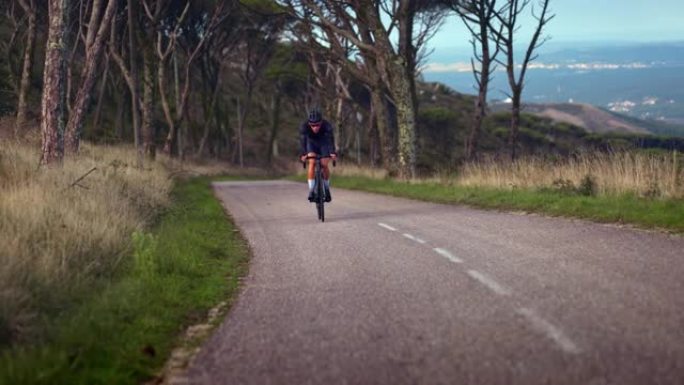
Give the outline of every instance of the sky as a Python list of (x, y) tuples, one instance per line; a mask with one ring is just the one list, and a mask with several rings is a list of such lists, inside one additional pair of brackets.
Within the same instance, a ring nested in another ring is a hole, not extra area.
[[(557, 16), (548, 24), (547, 33), (554, 42), (584, 42), (588, 43), (614, 41), (639, 42), (684, 40), (684, 0), (551, 0), (550, 8)], [(469, 34), (458, 17), (450, 17), (429, 43), (429, 47), (436, 49), (468, 45)], [(523, 21), (521, 33), (530, 37), (534, 19), (527, 18)], [(539, 0), (532, 0), (536, 4)]]

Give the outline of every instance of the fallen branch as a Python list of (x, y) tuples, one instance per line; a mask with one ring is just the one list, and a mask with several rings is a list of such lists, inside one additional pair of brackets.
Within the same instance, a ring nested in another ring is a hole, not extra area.
[(88, 172), (81, 176), (72, 183), (71, 184), (69, 187), (70, 187), (78, 186), (86, 189), (88, 188), (78, 183), (85, 178), (90, 174), (98, 168), (96, 167), (91, 168)]

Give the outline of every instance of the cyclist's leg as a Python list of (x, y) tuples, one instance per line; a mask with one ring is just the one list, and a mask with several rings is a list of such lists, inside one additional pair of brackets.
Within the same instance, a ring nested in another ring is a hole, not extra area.
[(306, 146), (307, 155), (311, 159), (308, 159), (308, 166), (307, 179), (309, 190), (309, 200), (311, 201), (313, 197), (314, 181), (315, 160), (310, 157), (314, 157), (320, 153), (320, 148), (319, 143), (313, 140), (309, 139)]
[(308, 161), (307, 180), (309, 192), (308, 198), (310, 202), (313, 198), (314, 194), (315, 175), (315, 159), (311, 158), (316, 156), (316, 152), (310, 152), (306, 155), (310, 158), (306, 161)]
[(325, 190), (326, 194), (326, 201), (329, 202), (331, 201), (330, 186), (330, 170), (329, 165), (330, 159), (329, 157), (331, 152), (329, 145), (321, 146), (321, 154), (324, 158), (321, 159), (321, 164)]
[(318, 155), (314, 152), (309, 152), (306, 156), (310, 158), (306, 161), (308, 161), (307, 178), (310, 182), (314, 180), (315, 162), (314, 156)]
[(330, 159), (331, 150), (329, 145), (325, 144), (320, 146), (320, 153), (322, 158), (321, 163), (323, 174), (323, 178), (327, 184), (330, 178), (330, 170), (328, 166)]
[(330, 177), (330, 170), (328, 166), (330, 159), (331, 158), (321, 158), (321, 162), (323, 178), (324, 180), (328, 181)]

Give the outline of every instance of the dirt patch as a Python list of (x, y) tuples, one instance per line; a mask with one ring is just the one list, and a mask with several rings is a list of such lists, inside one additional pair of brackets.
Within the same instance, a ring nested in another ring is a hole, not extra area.
[(587, 129), (587, 125), (580, 117), (564, 112), (555, 109), (551, 109), (547, 108), (540, 112), (539, 115), (550, 118), (555, 121), (564, 122), (580, 127)]

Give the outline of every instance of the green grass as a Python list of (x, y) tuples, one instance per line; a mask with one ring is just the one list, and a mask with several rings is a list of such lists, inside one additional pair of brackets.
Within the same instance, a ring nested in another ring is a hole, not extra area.
[(150, 233), (132, 234), (133, 254), (116, 278), (95, 284), (92, 291), (75, 310), (53, 320), (47, 341), (39, 345), (6, 350), (0, 357), (0, 384), (137, 384), (152, 377), (162, 366), (186, 326), (205, 319), (208, 309), (236, 293), (239, 278), (247, 269), (248, 250), (246, 244), (226, 217), (220, 204), (213, 196), (206, 177), (180, 182), (173, 191), (174, 204), (161, 218), (155, 229)]
[(374, 179), (363, 177), (334, 176), (334, 187), (366, 191), (433, 202), (453, 204), (464, 204), (488, 209), (519, 210), (558, 216), (578, 217), (603, 222), (627, 223), (646, 228), (658, 228), (680, 233), (684, 232), (684, 201), (667, 199), (648, 199), (632, 195), (614, 196), (585, 196), (577, 194), (554, 191), (507, 190), (465, 187), (443, 183), (411, 183), (388, 179)]

